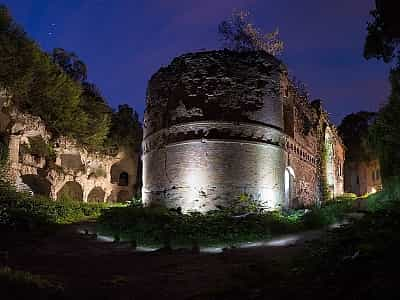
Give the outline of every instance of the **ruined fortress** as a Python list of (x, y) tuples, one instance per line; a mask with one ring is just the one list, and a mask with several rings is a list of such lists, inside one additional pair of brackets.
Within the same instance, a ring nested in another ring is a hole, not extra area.
[(143, 164), (143, 177), (142, 200), (147, 205), (159, 204), (173, 208), (180, 207), (184, 211), (206, 211), (221, 206), (229, 206), (233, 199), (244, 195), (258, 201), (266, 209), (309, 206), (327, 197), (334, 197), (343, 194), (343, 165), (345, 157), (344, 147), (319, 100), (311, 102), (295, 88), (289, 79), (287, 69), (281, 61), (264, 52), (250, 52), (240, 53), (223, 50), (187, 54), (174, 59), (169, 66), (161, 68), (150, 80), (147, 95), (147, 106), (144, 117)]
[[(137, 188), (138, 154), (133, 153), (122, 150), (114, 155), (108, 155), (89, 152), (70, 139), (62, 137), (53, 143), (54, 153), (52, 159), (46, 158), (43, 150), (49, 143), (51, 136), (42, 120), (38, 117), (23, 113), (11, 106), (3, 94), (0, 98), (0, 131), (3, 143), (8, 144), (8, 161), (5, 175), (10, 183), (14, 183), (19, 191), (24, 191), (29, 193), (47, 196), (53, 199), (61, 199), (65, 198), (88, 202), (109, 202), (126, 201), (132, 199)], [(41, 154), (32, 150), (33, 144), (42, 149)]]
[(42, 156), (29, 151), (31, 144), (40, 141), (46, 145), (51, 136), (40, 118), (22, 113), (8, 106), (5, 96), (1, 99), (0, 132), (9, 149), (7, 177), (18, 189), (59, 199), (65, 196), (86, 202), (113, 202), (130, 200), (139, 189), (138, 174), (143, 173), (142, 200), (145, 205), (162, 205), (172, 208), (180, 208), (184, 211), (205, 211), (228, 205), (243, 195), (257, 201), (267, 209), (304, 207), (343, 193), (343, 165), (345, 157), (344, 147), (319, 100), (310, 102), (305, 95), (301, 95), (289, 78), (287, 69), (281, 61), (264, 52), (250, 52), (242, 53), (223, 50), (186, 54), (174, 59), (170, 65), (162, 68), (152, 76), (148, 87), (143, 129), (142, 158), (143, 170), (140, 169), (139, 153), (131, 153), (121, 149), (115, 156), (89, 152), (67, 138), (61, 137), (54, 144), (54, 156), (51, 164)]

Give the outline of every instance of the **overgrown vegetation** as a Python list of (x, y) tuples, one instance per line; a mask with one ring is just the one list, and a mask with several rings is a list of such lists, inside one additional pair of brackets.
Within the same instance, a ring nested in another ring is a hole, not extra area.
[[(59, 48), (55, 49), (51, 55), (44, 53), (34, 41), (30, 39), (21, 27), (14, 22), (5, 6), (0, 5), (0, 89), (5, 89), (15, 105), (21, 110), (42, 118), (55, 138), (61, 135), (74, 138), (81, 144), (89, 149), (106, 151), (111, 147), (127, 146), (136, 149), (141, 140), (141, 126), (136, 113), (127, 105), (120, 107), (119, 111), (115, 112), (109, 107), (96, 86), (86, 81), (87, 77), (87, 69), (84, 63), (74, 54)], [(125, 129), (110, 133), (110, 129), (114, 130), (122, 127)]]
[(8, 159), (8, 146), (6, 142), (4, 137), (0, 135), (0, 176), (2, 176), (2, 173), (7, 163)]
[(321, 144), (321, 151), (320, 171), (322, 190), (322, 197), (324, 201), (329, 201), (332, 197), (330, 189), (328, 185), (327, 163), (328, 161), (328, 153), (326, 145), (326, 141), (324, 140)]
[(55, 224), (66, 224), (81, 221), (90, 218), (97, 217), (101, 214), (103, 209), (106, 208), (106, 204), (90, 204), (74, 201), (53, 201), (48, 198), (39, 196), (33, 196), (23, 193), (16, 192), (14, 188), (7, 183), (0, 181), (0, 228), (11, 228), (25, 230), (30, 230), (40, 228), (44, 226)]
[(346, 147), (346, 161), (356, 162), (363, 161), (370, 161), (377, 158), (377, 154), (374, 153), (372, 145), (368, 141), (370, 125), (374, 123), (377, 113), (373, 112), (361, 111), (359, 112), (350, 114), (345, 117), (338, 128), (338, 131)]
[(372, 22), (368, 23), (368, 31), (365, 43), (364, 52), (364, 57), (368, 59), (374, 58), (381, 59), (386, 63), (392, 63), (395, 58), (396, 60), (392, 67), (390, 74), (391, 93), (387, 102), (379, 111), (375, 123), (371, 126), (370, 135), (371, 145), (373, 145), (378, 155), (380, 162), (384, 188), (386, 183), (392, 181), (394, 176), (399, 176), (400, 172), (400, 125), (398, 121), (398, 117), (400, 113), (400, 23), (397, 12), (399, 8), (398, 1), (383, 0), (381, 1), (376, 1), (376, 8), (371, 13), (373, 18)]
[[(327, 237), (313, 242), (310, 246), (306, 256), (301, 257), (296, 266), (297, 276), (308, 278), (320, 278), (314, 283), (316, 288), (321, 287), (336, 286), (336, 298), (340, 298), (340, 294), (345, 295), (350, 298), (360, 298), (377, 299), (388, 295), (388, 287), (397, 290), (398, 266), (398, 254), (400, 250), (400, 221), (400, 182), (398, 178), (389, 183), (384, 191), (369, 196), (362, 201), (367, 201), (367, 214), (355, 223), (344, 226), (333, 231)], [(364, 285), (360, 286), (353, 284), (355, 278)], [(330, 274), (325, 276), (322, 274)]]
[(120, 207), (108, 209), (99, 218), (99, 229), (101, 233), (114, 236), (117, 240), (124, 239), (138, 244), (158, 247), (167, 246), (191, 246), (195, 245), (206, 246), (224, 245), (228, 246), (252, 241), (267, 240), (274, 235), (319, 228), (341, 221), (345, 213), (351, 210), (351, 203), (347, 198), (340, 202), (331, 203), (326, 206), (310, 210), (294, 211), (286, 213), (277, 212), (251, 213), (239, 215), (229, 209), (221, 209), (203, 214), (195, 213), (182, 214), (179, 210), (168, 210), (164, 208)]
[(29, 154), (35, 157), (42, 157), (46, 159), (47, 160), (53, 161), (55, 159), (55, 155), (53, 147), (48, 143), (40, 136), (33, 136), (35, 137), (30, 137), (28, 138), (29, 144), (22, 144), (20, 147), (20, 152)]

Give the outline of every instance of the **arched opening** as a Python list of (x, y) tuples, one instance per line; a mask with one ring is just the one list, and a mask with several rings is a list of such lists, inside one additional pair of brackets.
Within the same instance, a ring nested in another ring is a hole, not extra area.
[(51, 196), (50, 195), (51, 187), (51, 183), (46, 179), (37, 175), (33, 174), (30, 174), (26, 175), (22, 175), (21, 178), (22, 182), (28, 186), (32, 191), (35, 195)]
[(295, 188), (295, 174), (293, 168), (289, 166), (285, 170), (284, 180), (285, 182), (284, 186), (285, 190), (285, 206), (289, 208), (294, 206), (293, 200), (294, 200), (296, 195)]
[(92, 189), (88, 196), (88, 202), (95, 203), (100, 203), (104, 202), (105, 194), (105, 193), (102, 188), (98, 187), (96, 187)]
[(131, 200), (131, 198), (129, 192), (127, 191), (121, 190), (123, 191), (119, 191), (117, 197), (117, 202), (125, 202)]
[(57, 199), (60, 200), (66, 200), (83, 201), (83, 192), (82, 188), (80, 184), (74, 181), (68, 181), (57, 194)]
[(333, 197), (334, 188), (335, 182), (335, 178), (334, 157), (334, 143), (332, 135), (330, 130), (329, 127), (326, 129), (325, 136), (325, 159), (326, 181), (327, 187), (330, 193), (330, 197)]
[(122, 172), (121, 174), (120, 172), (118, 183), (119, 186), (128, 186), (128, 181), (129, 177), (128, 173), (124, 172)]

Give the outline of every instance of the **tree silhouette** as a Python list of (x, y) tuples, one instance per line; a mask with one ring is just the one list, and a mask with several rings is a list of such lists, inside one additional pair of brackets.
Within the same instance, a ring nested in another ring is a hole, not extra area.
[(275, 56), (281, 54), (284, 47), (283, 43), (279, 38), (279, 30), (277, 29), (270, 33), (264, 34), (252, 24), (249, 20), (250, 13), (243, 11), (234, 11), (230, 18), (221, 22), (218, 28), (218, 32), (225, 47), (226, 48), (231, 50), (240, 52), (251, 51), (264, 51)]
[(78, 58), (76, 54), (72, 52), (68, 52), (61, 48), (55, 48), (52, 53), (52, 57), (54, 62), (61, 67), (64, 71), (66, 73), (74, 80), (78, 82), (83, 82), (87, 80), (87, 68), (83, 61)]
[(364, 50), (364, 57), (368, 59), (373, 58), (382, 59), (386, 63), (391, 63), (397, 56), (397, 65), (392, 69), (390, 73), (391, 93), (387, 103), (380, 109), (377, 119), (370, 129), (370, 138), (379, 156), (384, 182), (394, 176), (400, 176), (400, 124), (399, 120), (400, 112), (400, 20), (398, 16), (400, 5), (399, 0), (375, 0), (376, 8), (372, 12), (373, 22), (368, 23), (368, 33), (366, 39)]

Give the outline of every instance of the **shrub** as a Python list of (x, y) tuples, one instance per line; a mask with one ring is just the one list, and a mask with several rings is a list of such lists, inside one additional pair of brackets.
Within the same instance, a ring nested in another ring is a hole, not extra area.
[(341, 219), (346, 211), (350, 209), (349, 202), (337, 203), (332, 203), (328, 206), (314, 209), (310, 212), (303, 211), (281, 212), (248, 213), (238, 216), (232, 211), (224, 209), (210, 212), (203, 214), (195, 212), (183, 215), (178, 209), (168, 210), (162, 207), (142, 207), (133, 206), (112, 208), (104, 212), (99, 218), (99, 231), (104, 234), (136, 242), (138, 245), (163, 246), (161, 245), (189, 246), (195, 243), (201, 246), (226, 245), (234, 245), (240, 243), (269, 239), (273, 235), (281, 234), (329, 225)]
[(27, 229), (39, 228), (43, 226), (54, 224), (65, 224), (80, 221), (92, 217), (96, 217), (100, 215), (102, 211), (108, 205), (100, 203), (91, 204), (73, 201), (54, 201), (42, 196), (31, 196), (27, 194), (16, 192), (14, 188), (8, 184), (0, 181), (0, 226), (26, 230)]
[(343, 221), (345, 213), (352, 211), (352, 202), (345, 200), (339, 201), (330, 201), (320, 207), (316, 207), (312, 208), (310, 212), (303, 215), (302, 221), (305, 227), (310, 229), (322, 227), (339, 222)]
[(55, 155), (53, 147), (49, 144), (40, 136), (33, 136), (35, 137), (30, 137), (28, 138), (29, 142), (29, 144), (22, 144), (20, 147), (20, 152), (22, 153), (26, 153), (36, 157), (42, 157), (48, 160), (54, 161), (53, 160), (55, 159)]
[(365, 198), (367, 211), (372, 212), (377, 212), (377, 211), (390, 209), (393, 205), (400, 201), (400, 177), (394, 177), (388, 180), (383, 190), (379, 192), (372, 194), (367, 195)]

